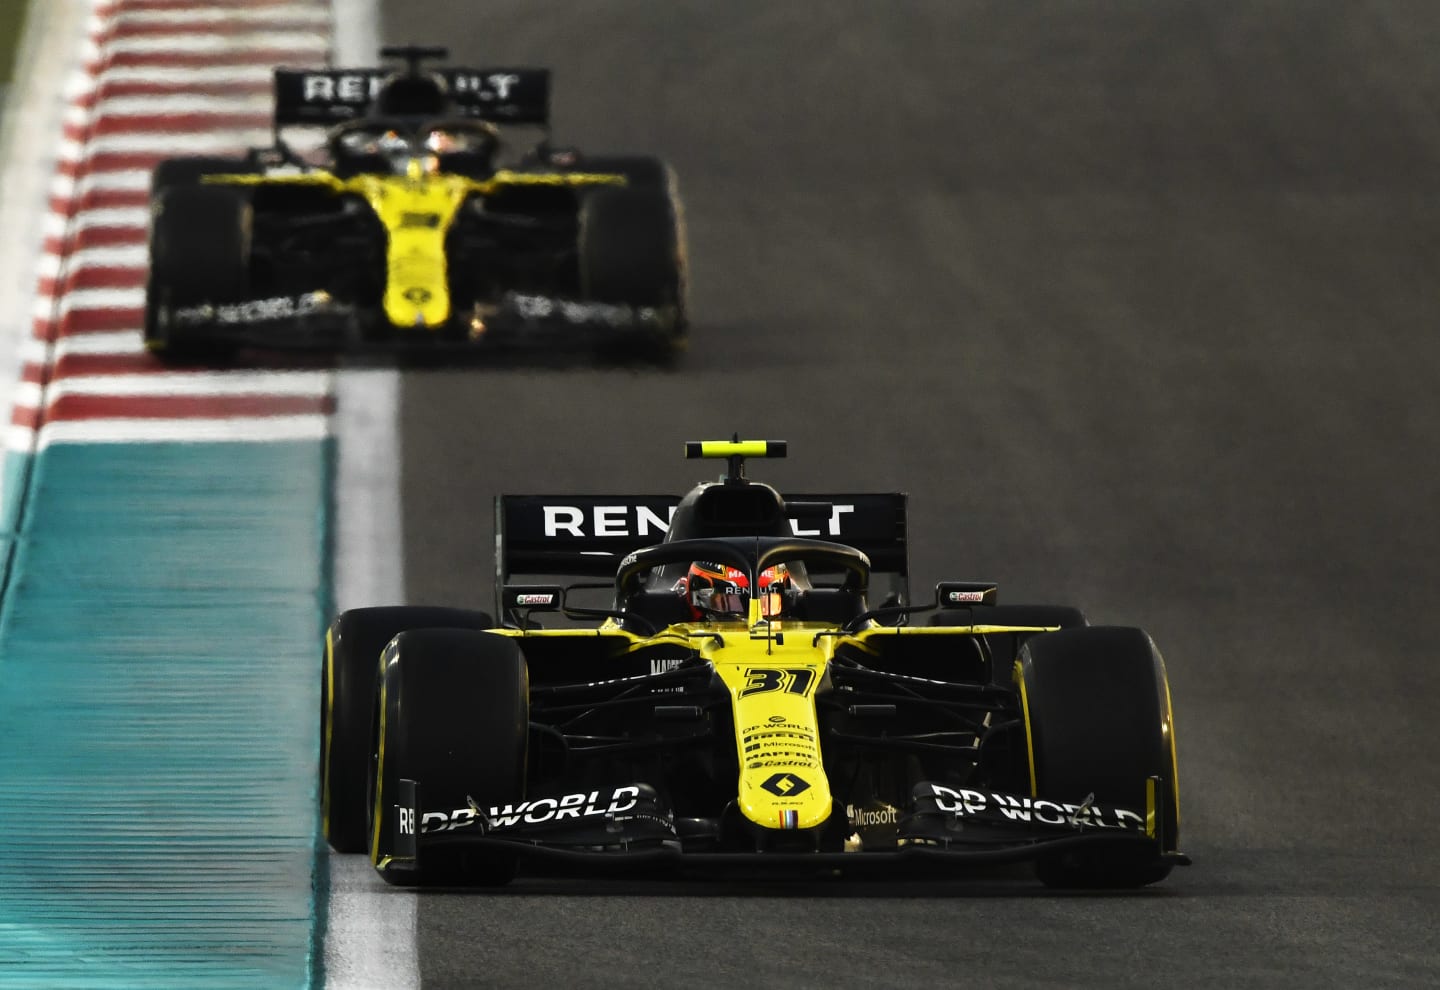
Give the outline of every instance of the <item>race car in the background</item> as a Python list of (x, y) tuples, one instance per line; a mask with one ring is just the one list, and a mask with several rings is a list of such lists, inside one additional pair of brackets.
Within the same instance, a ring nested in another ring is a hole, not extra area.
[[(497, 621), (485, 612), (423, 607), (362, 608), (341, 613), (327, 633), (322, 666), (321, 791), (324, 835), (339, 852), (366, 852), (385, 880), (400, 884), (495, 884), (537, 863), (547, 872), (705, 870), (938, 872), (980, 864), (1032, 861), (1041, 881), (1058, 887), (1136, 887), (1156, 882), (1188, 860), (1179, 850), (1175, 743), (1164, 661), (1142, 629), (1090, 626), (1074, 607), (997, 604), (992, 582), (941, 581), (928, 604), (907, 604), (906, 497), (898, 493), (788, 495), (744, 477), (745, 457), (784, 455), (784, 443), (737, 440), (687, 444), (687, 455), (728, 459), (728, 474), (682, 497), (501, 495), (497, 500)], [(520, 584), (516, 574), (608, 578), (604, 583)], [(890, 588), (879, 604), (869, 598), (882, 576)]]
[[(383, 48), (381, 56), (405, 59), (404, 69), (276, 70), (274, 145), (238, 158), (173, 157), (159, 163), (152, 176), (150, 254), (144, 329), (146, 347), (164, 357), (218, 356), (242, 349), (425, 349), (583, 348), (664, 358), (684, 342), (686, 259), (681, 211), (672, 171), (656, 157), (589, 157), (548, 143), (549, 72), (534, 68), (426, 69), (421, 60), (445, 57), (444, 48)], [(284, 135), (294, 128), (325, 128), (324, 148), (302, 155)], [(528, 130), (529, 143), (513, 148), (514, 138)]]

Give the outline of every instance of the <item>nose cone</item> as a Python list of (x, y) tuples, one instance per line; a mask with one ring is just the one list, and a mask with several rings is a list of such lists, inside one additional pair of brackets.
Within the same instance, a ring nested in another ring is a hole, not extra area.
[(740, 768), (737, 802), (744, 817), (761, 828), (782, 831), (812, 829), (824, 824), (832, 814), (834, 804), (821, 753), (814, 695), (824, 676), (828, 659), (810, 644), (809, 637), (797, 636), (778, 642), (772, 638), (752, 639), (747, 635), (743, 640), (736, 636), (712, 661), (731, 694)]

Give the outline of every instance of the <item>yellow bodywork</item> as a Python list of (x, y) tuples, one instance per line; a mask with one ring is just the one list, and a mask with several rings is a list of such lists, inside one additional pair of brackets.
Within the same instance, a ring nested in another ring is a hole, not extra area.
[(730, 693), (739, 765), (737, 804), (744, 817), (757, 825), (776, 830), (810, 829), (826, 823), (833, 810), (833, 800), (821, 753), (815, 698), (834, 650), (834, 637), (815, 637), (814, 630), (795, 625), (787, 636), (783, 620), (767, 621), (759, 616), (759, 599), (752, 600), (752, 625), (699, 638), (697, 645), (701, 657), (708, 660)]
[(333, 629), (327, 629), (325, 637), (324, 672), (325, 681), (324, 698), (326, 707), (323, 717), (324, 736), (322, 741), (321, 772), (322, 829), (325, 837), (330, 838), (332, 829), (330, 768), (331, 764), (332, 731), (334, 715), (334, 671), (335, 667)]
[(274, 175), (217, 174), (204, 177), (206, 183), (249, 186), (306, 186), (327, 189), (339, 195), (354, 195), (364, 200), (379, 219), (387, 233), (387, 276), (383, 307), (388, 321), (396, 327), (436, 328), (448, 323), (452, 314), (445, 243), (448, 232), (462, 205), (472, 196), (486, 197), (509, 187), (576, 187), (626, 184), (622, 175), (590, 173), (533, 173), (502, 170), (483, 180), (425, 170), (423, 159), (411, 159), (405, 174), (364, 174), (342, 179), (324, 170)]
[(700, 457), (705, 458), (754, 457), (769, 457), (770, 442), (766, 441), (740, 441), (699, 441)]
[(979, 625), (968, 627), (869, 627), (850, 634), (836, 635), (834, 625), (763, 619), (758, 598), (751, 601), (749, 623), (716, 621), (673, 626), (657, 636), (640, 636), (620, 630), (613, 622), (597, 629), (493, 630), (523, 642), (526, 637), (591, 639), (602, 635), (631, 641), (630, 649), (642, 649), (663, 641), (684, 642), (709, 663), (730, 694), (739, 767), (737, 802), (744, 817), (760, 827), (777, 830), (810, 829), (824, 824), (835, 809), (830, 784), (825, 773), (815, 699), (817, 691), (828, 690), (827, 669), (841, 644), (872, 654), (883, 648), (881, 641), (897, 637), (942, 636), (1025, 631), (1046, 632), (1056, 627)]

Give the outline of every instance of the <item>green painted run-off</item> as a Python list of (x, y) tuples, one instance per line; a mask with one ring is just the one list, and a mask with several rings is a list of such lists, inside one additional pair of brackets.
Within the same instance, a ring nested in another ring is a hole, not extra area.
[(35, 459), (0, 621), (0, 987), (301, 987), (315, 977), (315, 742), (318, 702), (316, 650), (328, 603), (327, 490), (331, 450), (327, 442), (55, 445)]

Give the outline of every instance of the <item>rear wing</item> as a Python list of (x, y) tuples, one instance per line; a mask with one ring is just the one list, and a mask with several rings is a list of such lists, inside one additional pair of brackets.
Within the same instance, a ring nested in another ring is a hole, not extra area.
[[(591, 496), (497, 495), (495, 502), (496, 561), (496, 596), (513, 575), (613, 577), (625, 554), (662, 542), (680, 497), (671, 495), (631, 496)], [(785, 501), (802, 505), (829, 504), (828, 516), (807, 511), (803, 520), (791, 519), (795, 535), (823, 539), (856, 547), (870, 558), (874, 573), (898, 576), (902, 592), (908, 576), (906, 514), (906, 493), (808, 494), (785, 494)]]
[[(275, 128), (294, 125), (330, 126), (367, 116), (383, 81), (396, 73), (395, 67), (351, 69), (275, 69)], [(496, 123), (547, 125), (549, 121), (550, 70), (534, 68), (495, 68), (477, 69), (452, 67), (426, 70), (444, 79), (459, 115)]]

